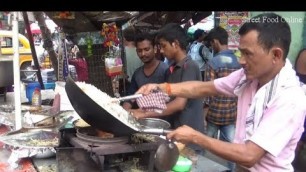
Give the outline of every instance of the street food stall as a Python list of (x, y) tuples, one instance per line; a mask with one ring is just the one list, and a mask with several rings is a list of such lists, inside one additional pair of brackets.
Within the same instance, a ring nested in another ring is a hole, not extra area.
[[(129, 12), (125, 11), (117, 12), (101, 11), (103, 12), (45, 12), (60, 28), (64, 38), (68, 38), (76, 44), (88, 62), (89, 76), (89, 82), (77, 82), (70, 76), (66, 75), (63, 63), (59, 67), (59, 71), (63, 77), (63, 83), (64, 93), (71, 105), (72, 110), (60, 111), (61, 102), (65, 96), (60, 94), (61, 99), (55, 97), (51, 105), (34, 108), (30, 106), (20, 106), (23, 113), (22, 128), (18, 130), (8, 132), (0, 137), (0, 141), (9, 149), (14, 150), (10, 158), (11, 164), (16, 165), (17, 159), (30, 157), (37, 171), (43, 171), (41, 166), (48, 166), (50, 171), (54, 170), (63, 171), (170, 171), (180, 161), (190, 163), (188, 171), (226, 171), (226, 167), (203, 156), (198, 156), (191, 150), (177, 143), (165, 139), (165, 134), (169, 132), (170, 124), (163, 120), (155, 119), (136, 120), (116, 102), (111, 101), (119, 91), (113, 88), (118, 86), (112, 82), (118, 76), (124, 75), (125, 69), (124, 51), (122, 47), (122, 30), (129, 25), (140, 25), (144, 27), (160, 27), (168, 22), (181, 22), (183, 18), (195, 18), (194, 13), (186, 12), (177, 13), (171, 12)], [(9, 113), (14, 113), (14, 106), (4, 106), (0, 109)], [(64, 52), (58, 61), (67, 61)], [(158, 22), (147, 25), (153, 18)]]

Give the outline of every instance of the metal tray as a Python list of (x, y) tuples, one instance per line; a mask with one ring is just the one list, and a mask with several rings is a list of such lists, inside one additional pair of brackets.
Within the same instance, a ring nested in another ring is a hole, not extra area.
[(54, 128), (58, 126), (64, 122), (64, 117), (52, 117), (55, 119), (51, 119), (54, 121), (46, 124), (45, 124), (42, 122), (37, 123), (35, 126), (31, 126), (29, 125), (23, 124), (23, 128), (32, 129), (41, 129), (50, 128)]
[[(52, 108), (52, 106), (45, 105), (41, 105), (41, 109), (37, 110), (34, 109), (36, 108), (31, 105), (21, 105), (21, 111), (30, 111), (32, 113), (37, 114), (35, 113), (42, 114), (48, 114)], [(11, 104), (2, 104), (4, 105), (0, 105), (0, 111), (5, 112), (11, 112), (11, 113), (15, 111), (15, 105)]]
[(58, 140), (58, 133), (50, 130), (34, 129), (26, 129), (22, 128), (22, 129), (16, 131), (10, 132), (0, 137), (0, 141), (6, 144), (15, 148), (46, 148), (57, 147), (59, 144), (59, 142), (50, 142), (50, 144), (42, 145), (44, 146), (39, 145), (35, 145), (30, 141), (33, 140), (39, 140), (43, 141), (50, 140)]
[(113, 133), (116, 137), (119, 136), (126, 136), (131, 134), (137, 132), (109, 113), (103, 108), (100, 106), (85, 93), (79, 87), (73, 80), (70, 76), (66, 79), (65, 89), (68, 97), (71, 103), (71, 104), (75, 110), (84, 121), (85, 121), (93, 127), (103, 131)]
[(41, 105), (41, 108), (37, 110), (31, 105), (21, 105), (21, 110), (24, 111), (30, 111), (31, 114), (39, 114), (52, 115), (51, 111), (52, 107), (52, 106), (45, 105)]

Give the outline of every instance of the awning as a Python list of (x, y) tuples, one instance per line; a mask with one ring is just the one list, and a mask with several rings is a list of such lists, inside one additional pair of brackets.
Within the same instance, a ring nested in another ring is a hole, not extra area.
[(74, 34), (80, 32), (88, 32), (97, 31), (101, 30), (103, 22), (104, 23), (116, 22), (119, 26), (124, 24), (128, 21), (130, 21), (137, 27), (144, 27), (157, 29), (168, 23), (172, 23), (171, 22), (183, 24), (192, 19), (194, 24), (198, 23), (200, 21), (204, 18), (212, 14), (211, 11), (174, 11), (128, 11), (97, 11), (67, 12), (63, 12), (55, 11), (51, 12), (47, 11), (49, 12), (45, 12), (47, 16), (55, 22), (58, 26), (62, 28), (65, 33), (70, 33)]

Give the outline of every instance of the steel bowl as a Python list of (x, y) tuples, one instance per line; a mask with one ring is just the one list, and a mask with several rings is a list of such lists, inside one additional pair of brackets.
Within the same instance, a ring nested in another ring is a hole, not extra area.
[(170, 123), (164, 120), (157, 118), (141, 118), (143, 119), (139, 119), (138, 121), (141, 125), (142, 127), (146, 128), (163, 129), (169, 129), (171, 127)]

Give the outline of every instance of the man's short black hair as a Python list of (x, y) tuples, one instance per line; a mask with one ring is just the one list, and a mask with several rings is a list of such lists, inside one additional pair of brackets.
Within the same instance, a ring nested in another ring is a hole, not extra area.
[(187, 39), (188, 39), (187, 35), (185, 31), (180, 25), (181, 24), (175, 23), (169, 23), (167, 24), (161, 28), (156, 36), (157, 41), (158, 40), (163, 39), (168, 42), (171, 43), (177, 40), (181, 49), (186, 50), (186, 48), (188, 44)]
[(155, 42), (155, 34), (150, 33), (146, 32), (143, 32), (136, 35), (136, 37), (135, 42), (137, 46), (137, 43), (141, 42), (145, 40), (151, 41), (150, 42), (151, 44), (154, 48)]
[(227, 45), (228, 43), (228, 36), (229, 38), (227, 31), (223, 28), (220, 26), (218, 26), (210, 30), (208, 34), (205, 39), (206, 40), (209, 42), (213, 40), (214, 39), (218, 40), (219, 41), (221, 45)]
[(204, 30), (200, 29), (198, 29), (194, 32), (193, 36), (195, 40), (199, 39), (204, 33)]
[(127, 41), (131, 42), (131, 41), (135, 42), (136, 36), (137, 34), (141, 33), (139, 29), (135, 29), (137, 28), (130, 26), (132, 27), (129, 27), (124, 30), (123, 31), (123, 36), (126, 40)]
[[(287, 58), (288, 53), (289, 51), (291, 40), (291, 31), (288, 23), (284, 18), (277, 14), (273, 13), (264, 13), (253, 17), (251, 18), (257, 20), (251, 20), (247, 22), (244, 23), (239, 30), (239, 35), (242, 36), (246, 35), (248, 33), (253, 30), (258, 32), (258, 43), (260, 43), (264, 49), (269, 50), (274, 46), (278, 46), (283, 49), (284, 55), (284, 59)], [(274, 22), (268, 22), (270, 21), (276, 21)]]

